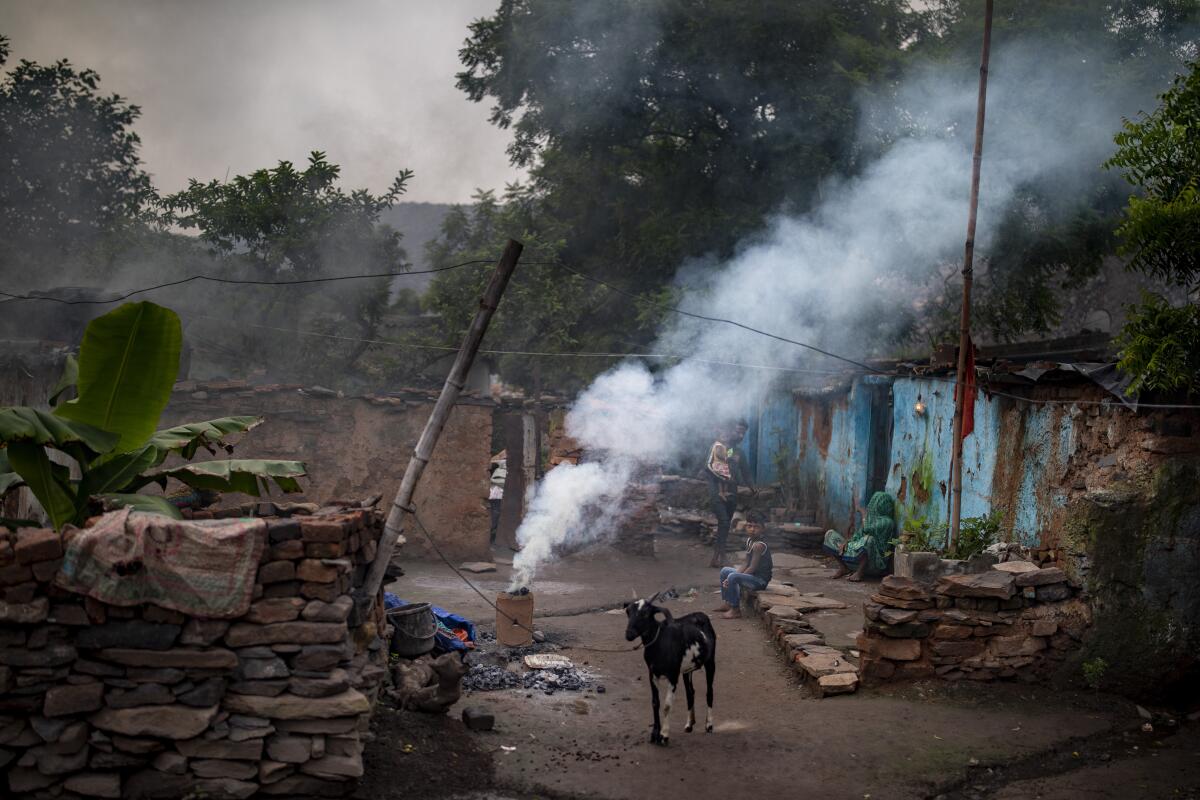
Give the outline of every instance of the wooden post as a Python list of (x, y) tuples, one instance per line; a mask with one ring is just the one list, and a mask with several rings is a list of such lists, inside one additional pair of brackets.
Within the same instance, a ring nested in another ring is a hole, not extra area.
[(404, 516), (409, 510), (417, 484), (462, 389), (485, 332), (519, 259), (523, 244), (510, 239), (481, 300), (479, 309), (468, 331), (455, 361), (408, 464), (388, 515), (378, 551), (362, 588), (365, 606), (369, 610), (382, 586), (386, 569), (402, 533)]
[(978, 95), (974, 149), (968, 219), (964, 258), (962, 303), (960, 317), (960, 332), (955, 385), (955, 409), (952, 432), (951, 495), (950, 521), (947, 542), (947, 549), (957, 540), (961, 515), (962, 475), (962, 435), (966, 380), (966, 365), (970, 340), (969, 336), (973, 271), (973, 260), (985, 119), (987, 85), (993, 12), (993, 0), (986, 0)]

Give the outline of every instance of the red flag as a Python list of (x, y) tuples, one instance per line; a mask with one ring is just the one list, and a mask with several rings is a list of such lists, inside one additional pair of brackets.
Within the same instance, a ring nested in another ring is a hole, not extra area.
[(975, 367), (975, 346), (968, 336), (964, 381), (963, 408), (963, 415), (961, 431), (961, 439), (964, 439), (972, 433), (974, 428), (974, 411), (977, 392), (977, 385)]

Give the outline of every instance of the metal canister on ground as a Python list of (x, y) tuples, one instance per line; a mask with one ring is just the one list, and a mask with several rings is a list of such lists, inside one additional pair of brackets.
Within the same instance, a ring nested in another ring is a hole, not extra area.
[(518, 647), (527, 646), (533, 643), (533, 626), (534, 598), (532, 593), (513, 594), (502, 592), (497, 594), (496, 637), (500, 644), (509, 647)]

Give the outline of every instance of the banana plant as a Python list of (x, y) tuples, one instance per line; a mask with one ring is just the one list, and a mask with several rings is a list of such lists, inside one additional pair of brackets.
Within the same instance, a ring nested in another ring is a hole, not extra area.
[[(57, 405), (53, 412), (29, 407), (0, 408), (0, 495), (26, 485), (38, 500), (55, 528), (84, 522), (98, 502), (112, 506), (125, 505), (178, 517), (178, 509), (162, 497), (139, 493), (150, 484), (165, 487), (171, 478), (194, 488), (236, 492), (259, 496), (273, 483), (284, 492), (302, 491), (298, 479), (306, 475), (304, 462), (260, 459), (226, 459), (164, 467), (172, 454), (190, 463), (199, 451), (232, 453), (227, 437), (248, 432), (263, 421), (258, 416), (233, 416), (156, 430), (177, 376), (182, 337), (179, 317), (169, 309), (147, 302), (127, 304), (89, 323), (76, 361), (70, 358), (49, 402)], [(50, 458), (49, 450), (57, 450), (79, 465), (80, 478), (73, 480), (69, 466)], [(77, 396), (63, 403), (60, 398), (73, 387)]]

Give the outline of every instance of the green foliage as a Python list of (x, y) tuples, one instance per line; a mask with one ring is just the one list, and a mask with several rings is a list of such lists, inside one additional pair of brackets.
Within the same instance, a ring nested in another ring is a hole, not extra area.
[(1200, 103), (1200, 61), (1193, 61), (1174, 81), (1171, 89), (1161, 95), (1159, 108), (1134, 120), (1125, 120), (1122, 131), (1114, 137), (1119, 149), (1105, 166), (1120, 169), (1125, 179), (1142, 193), (1130, 197), (1118, 234), (1122, 240), (1121, 253), (1129, 259), (1129, 268), (1184, 287), (1193, 287), (1200, 279)]
[[(0, 229), (0, 275), (25, 277), (31, 259), (51, 255), (71, 261), (95, 259), (107, 238), (120, 238), (128, 227), (145, 219), (147, 205), (153, 195), (149, 177), (142, 169), (138, 153), (140, 141), (133, 128), (141, 110), (117, 94), (105, 95), (99, 90), (100, 77), (91, 69), (78, 69), (65, 59), (46, 65), (23, 60), (7, 71), (0, 70), (0, 154)], [(0, 36), (0, 69), (8, 63), (8, 40)]]
[[(989, 115), (1003, 113), (1007, 124), (1019, 128), (1026, 119), (1031, 130), (1057, 130), (1067, 137), (1080, 126), (1080, 109), (1068, 103), (1047, 106), (1041, 99), (1059, 93), (1062, 85), (1086, 87), (1084, 93), (1134, 107), (1171, 80), (1186, 57), (1194, 57), (1194, 32), (1200, 21), (1200, 3), (1159, 0), (1017, 0), (996, 5), (992, 54), (1009, 57), (996, 65), (1010, 76), (1019, 73), (1028, 92), (989, 97)], [(996, 211), (998, 220), (989, 226), (988, 243), (976, 251), (977, 270), (973, 316), (979, 327), (1000, 341), (1015, 341), (1030, 332), (1047, 333), (1062, 325), (1062, 300), (1100, 270), (1103, 258), (1118, 249), (1114, 230), (1130, 194), (1127, 186), (1089, 165), (1076, 171), (1065, 168), (1019, 186), (1010, 204)], [(934, 62), (942, 74), (969, 74), (977, 69), (984, 6), (982, 0), (931, 0), (919, 14), (924, 19), (909, 50), (915, 63)], [(920, 330), (934, 343), (955, 328), (961, 285), (954, 274), (937, 290)], [(1038, 48), (1053, 48), (1048, 69)], [(1013, 51), (1011, 45), (1024, 43), (1028, 49)], [(949, 135), (970, 136), (969, 128)]]
[[(436, 268), (472, 260), (490, 261), (501, 251), (509, 238), (521, 239), (526, 249), (489, 328), (485, 350), (562, 353), (584, 350), (616, 351), (629, 332), (600, 329), (599, 318), (611, 320), (612, 297), (582, 279), (553, 268), (550, 263), (564, 247), (555, 226), (539, 223), (539, 202), (529, 187), (509, 186), (501, 202), (490, 192), (477, 193), (474, 206), (455, 208), (445, 219), (441, 236), (429, 245), (430, 264)], [(437, 315), (433, 325), (418, 332), (415, 341), (456, 348), (476, 311), (491, 271), (485, 268), (467, 268), (439, 274), (433, 281), (424, 302), (425, 309)], [(533, 387), (553, 385), (561, 389), (575, 386), (611, 362), (564, 356), (558, 359), (506, 355), (491, 357), (507, 379)], [(430, 364), (453, 354), (431, 355)]]
[(996, 510), (985, 516), (970, 517), (961, 519), (958, 536), (945, 554), (948, 558), (965, 560), (984, 551), (987, 547), (1000, 541), (1000, 531), (1003, 520), (1003, 512)]
[(1102, 657), (1094, 657), (1094, 658), (1084, 661), (1082, 665), (1082, 671), (1085, 682), (1091, 688), (1097, 690), (1102, 686), (1104, 676), (1108, 668), (1108, 664)]
[(899, 540), (908, 552), (941, 552), (946, 542), (947, 527), (945, 523), (930, 522), (926, 516), (913, 513), (907, 507), (902, 510), (904, 517), (901, 536)]
[[(858, 88), (895, 73), (911, 19), (900, 0), (800, 4), (779, 0), (751, 4), (729, 0), (635, 0), (565, 5), (549, 0), (503, 0), (494, 16), (475, 21), (462, 52), (458, 85), (473, 101), (491, 101), (493, 123), (513, 130), (512, 161), (531, 170), (531, 186), (510, 191), (499, 206), (489, 194), (475, 209), (449, 219), (438, 251), (442, 261), (461, 261), (479, 251), (464, 246), (461, 237), (495, 225), (487, 251), (494, 258), (504, 237), (523, 235), (538, 240), (538, 249), (527, 249), (523, 262), (558, 259), (644, 297), (660, 297), (681, 264), (692, 258), (731, 255), (736, 245), (782, 207), (802, 211), (813, 205), (821, 179), (856, 170), (860, 154), (854, 149), (859, 107), (847, 100)], [(538, 344), (527, 349), (627, 352), (642, 348), (654, 337), (663, 309), (573, 281), (562, 272), (521, 266), (516, 280), (528, 280), (531, 303), (504, 302), (529, 319), (500, 342)], [(564, 361), (513, 365), (521, 382), (535, 385), (550, 373), (567, 380), (596, 373), (610, 361)], [(442, 295), (473, 303), (475, 287), (467, 278), (446, 276), (440, 279)], [(453, 344), (454, 325), (447, 323), (444, 344)], [(436, 299), (430, 307), (440, 311), (450, 304)], [(569, 318), (551, 319), (555, 309)]]
[(1200, 389), (1200, 307), (1193, 303), (1174, 306), (1162, 297), (1146, 293), (1140, 305), (1128, 307), (1126, 323), (1115, 341), (1119, 351), (1118, 368), (1133, 378), (1128, 391), (1135, 395), (1145, 391), (1173, 393), (1178, 392), (1193, 393)]
[[(161, 200), (167, 219), (185, 229), (196, 230), (225, 268), (238, 277), (265, 279), (318, 279), (340, 274), (386, 275), (409, 269), (399, 233), (380, 222), (380, 214), (403, 196), (413, 172), (401, 170), (385, 193), (376, 196), (364, 189), (347, 192), (337, 185), (341, 167), (328, 161), (324, 153), (314, 151), (302, 171), (287, 161), (224, 181), (190, 182), (187, 189)], [(258, 325), (234, 334), (234, 348), (249, 365), (262, 367), (277, 375), (311, 374), (321, 368), (340, 375), (353, 368), (375, 337), (388, 304), (389, 279), (366, 280), (251, 290), (242, 287), (222, 303), (228, 313)], [(293, 329), (301, 319), (317, 336), (294, 338), (270, 328)], [(231, 337), (225, 326), (216, 326), (213, 335), (226, 342)]]
[[(154, 431), (175, 380), (179, 354), (179, 319), (171, 310), (149, 303), (125, 304), (88, 325), (77, 367), (70, 364), (55, 394), (73, 386), (71, 371), (78, 372), (78, 398), (51, 413), (28, 407), (0, 408), (0, 496), (24, 484), (32, 491), (57, 529), (68, 523), (81, 524), (94, 510), (97, 502), (177, 514), (166, 500), (134, 493), (152, 482), (164, 486), (171, 477), (195, 488), (241, 492), (257, 496), (270, 480), (285, 492), (301, 491), (297, 479), (305, 474), (304, 464), (296, 461), (224, 460), (161, 468), (171, 454), (190, 460), (199, 450), (232, 449), (226, 437), (248, 431), (262, 421), (256, 416), (229, 417)], [(50, 458), (49, 450), (58, 450), (77, 463), (82, 477), (72, 480), (69, 467)]]
[(149, 302), (126, 304), (90, 322), (83, 337), (78, 364), (68, 363), (66, 377), (73, 371), (78, 375), (77, 398), (58, 406), (55, 415), (120, 435), (117, 448), (126, 451), (150, 437), (169, 400), (178, 370), (182, 333), (179, 317), (172, 311)]

